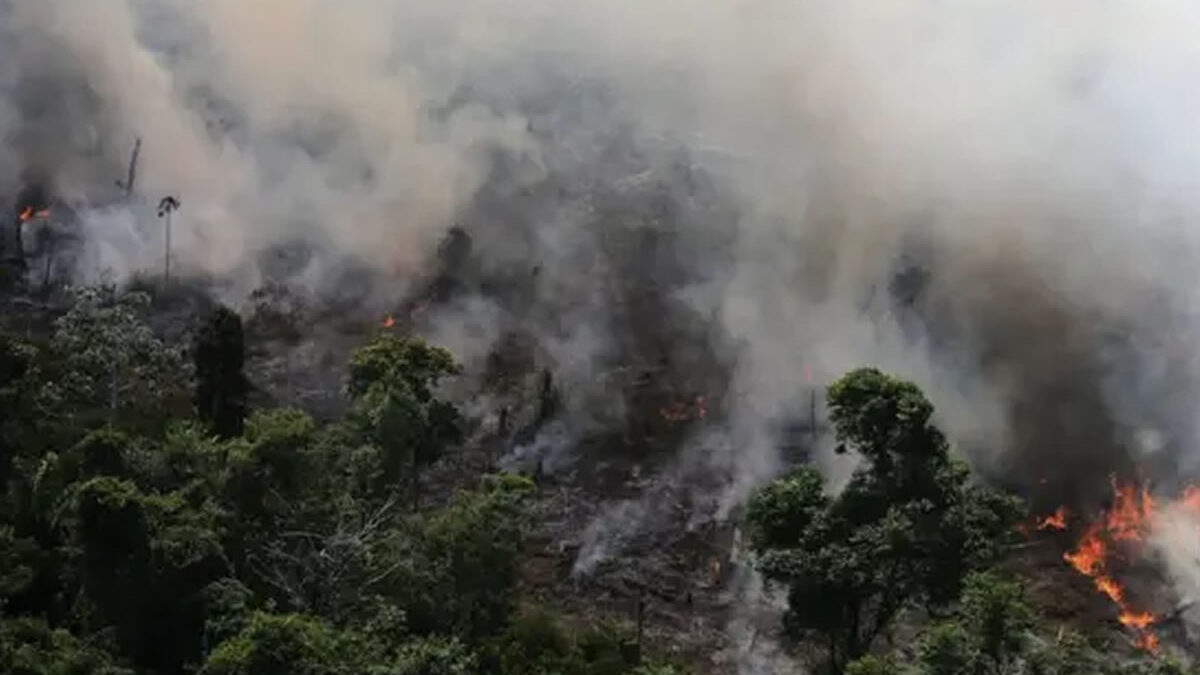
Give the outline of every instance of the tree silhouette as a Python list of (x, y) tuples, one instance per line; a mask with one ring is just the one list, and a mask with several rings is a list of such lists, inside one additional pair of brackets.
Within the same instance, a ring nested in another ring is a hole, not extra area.
[(196, 374), (195, 405), (199, 417), (214, 433), (223, 438), (232, 438), (242, 435), (246, 413), (248, 385), (243, 372), (245, 349), (242, 321), (237, 314), (225, 307), (220, 307), (208, 318), (197, 337), (194, 354)]
[(158, 218), (166, 218), (165, 229), (164, 262), (164, 281), (169, 281), (170, 273), (171, 226), (172, 222), (172, 213), (179, 209), (181, 205), (179, 200), (173, 196), (169, 195), (160, 200), (157, 211)]

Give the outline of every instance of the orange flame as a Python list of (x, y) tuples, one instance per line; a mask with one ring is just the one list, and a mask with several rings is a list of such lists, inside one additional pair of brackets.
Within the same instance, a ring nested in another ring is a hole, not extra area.
[(1061, 531), (1066, 529), (1066, 525), (1067, 513), (1065, 507), (1060, 507), (1052, 514), (1042, 519), (1038, 522), (1037, 529), (1041, 530), (1052, 529)]
[(395, 326), (395, 320), (393, 316), (389, 315), (381, 323), (382, 327), (387, 328), (391, 328)]
[(1124, 612), (1119, 617), (1120, 623), (1135, 630), (1144, 631), (1155, 622), (1153, 615), (1147, 612), (1134, 613), (1128, 612)]
[[(1159, 648), (1159, 641), (1152, 628), (1156, 620), (1153, 614), (1133, 608), (1129, 602), (1124, 588), (1109, 572), (1110, 560), (1115, 552), (1111, 544), (1122, 543), (1127, 546), (1143, 541), (1146, 534), (1154, 525), (1159, 505), (1145, 488), (1139, 489), (1131, 485), (1120, 485), (1113, 479), (1114, 504), (1103, 517), (1089, 526), (1074, 549), (1064, 554), (1063, 558), (1079, 573), (1091, 579), (1097, 590), (1105, 595), (1118, 609), (1118, 621), (1134, 633), (1134, 646), (1155, 653)], [(1200, 490), (1188, 490), (1181, 501), (1187, 504), (1194, 504), (1200, 511)], [(1066, 512), (1061, 509), (1054, 515), (1041, 522), (1057, 524), (1057, 516)]]
[(1156, 503), (1145, 488), (1141, 489), (1140, 496), (1133, 486), (1119, 486), (1114, 482), (1113, 488), (1116, 500), (1106, 519), (1106, 528), (1111, 538), (1117, 541), (1142, 541), (1143, 531), (1148, 527), (1155, 515)]

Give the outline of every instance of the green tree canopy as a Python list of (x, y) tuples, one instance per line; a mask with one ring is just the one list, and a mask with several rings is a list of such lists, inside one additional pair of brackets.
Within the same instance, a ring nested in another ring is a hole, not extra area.
[(796, 638), (812, 631), (824, 637), (833, 669), (840, 673), (851, 660), (863, 655), (901, 610), (917, 602), (941, 604), (956, 598), (966, 573), (992, 560), (1020, 512), (1014, 500), (969, 483), (967, 468), (951, 457), (944, 435), (930, 422), (934, 409), (916, 386), (869, 368), (852, 371), (829, 387), (829, 405), (841, 450), (857, 452), (863, 461), (840, 495), (827, 494), (820, 473), (807, 466), (757, 492), (747, 510), (760, 568), (768, 579), (788, 586), (790, 607), (785, 617), (785, 629)]
[(355, 414), (370, 440), (383, 451), (383, 479), (388, 485), (400, 480), (407, 465), (414, 510), (419, 500), (419, 472), (421, 467), (436, 460), (448, 444), (457, 443), (462, 437), (462, 421), (457, 409), (449, 402), (436, 398), (436, 387), (443, 377), (459, 373), (460, 368), (446, 350), (428, 345), (418, 339), (381, 335), (352, 355), (347, 389), (355, 401)]
[(99, 419), (132, 425), (140, 429), (157, 428), (177, 405), (176, 399), (185, 391), (190, 380), (190, 371), (180, 348), (167, 345), (157, 337), (143, 318), (149, 302), (149, 296), (138, 292), (122, 293), (113, 288), (85, 286), (73, 289), (72, 303), (68, 311), (56, 320), (50, 343), (55, 377), (46, 381), (41, 398), (45, 408), (52, 409), (67, 421), (87, 427)]

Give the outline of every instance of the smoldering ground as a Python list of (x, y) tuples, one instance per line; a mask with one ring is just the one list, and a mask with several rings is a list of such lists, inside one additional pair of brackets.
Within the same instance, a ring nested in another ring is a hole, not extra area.
[[(307, 290), (326, 291), (351, 268), (369, 269), (364, 295), (381, 308), (439, 271), (438, 244), (454, 225), (469, 235), (471, 249), (424, 325), (471, 364), (481, 364), (496, 341), (517, 331), (533, 338), (566, 395), (564, 416), (581, 427), (629, 415), (629, 396), (613, 396), (612, 368), (657, 363), (680, 391), (706, 393), (716, 400), (703, 432), (681, 445), (671, 476), (718, 475), (720, 512), (781, 468), (774, 425), (805, 397), (807, 368), (818, 387), (848, 368), (869, 363), (915, 379), (929, 392), (951, 437), (985, 474), (1027, 491), (1039, 504), (1097, 505), (1114, 470), (1170, 481), (1199, 471), (1193, 404), (1197, 383), (1195, 282), (1200, 141), (1192, 134), (1200, 60), (1191, 34), (1200, 10), (1183, 0), (1112, 1), (969, 0), (655, 2), (315, 0), (7, 0), (0, 3), (0, 186), (9, 196), (35, 181), (75, 209), (90, 254), (80, 258), (80, 277), (106, 267), (120, 277), (157, 264), (161, 241), (152, 206), (165, 193), (180, 196), (175, 245), (178, 268), (215, 277), (243, 293), (263, 281), (263, 251), (299, 241), (308, 252), (285, 276)], [(123, 201), (116, 187), (136, 138), (144, 140), (135, 199)]]

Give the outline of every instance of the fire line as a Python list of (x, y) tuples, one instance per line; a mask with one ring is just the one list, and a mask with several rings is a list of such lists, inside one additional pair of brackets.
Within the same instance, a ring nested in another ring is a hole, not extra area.
[[(1112, 507), (1087, 526), (1074, 548), (1063, 554), (1063, 559), (1080, 574), (1090, 579), (1097, 590), (1108, 598), (1118, 608), (1118, 622), (1132, 632), (1135, 646), (1149, 652), (1157, 652), (1161, 643), (1153, 628), (1158, 619), (1154, 614), (1134, 606), (1125, 588), (1112, 573), (1113, 561), (1131, 548), (1136, 549), (1157, 526), (1164, 505), (1151, 495), (1148, 489), (1130, 484), (1121, 484), (1114, 477), (1112, 483), (1114, 499)], [(1200, 487), (1188, 487), (1179, 498), (1168, 502), (1167, 506), (1180, 506), (1200, 514)], [(1037, 521), (1038, 530), (1065, 530), (1067, 517), (1065, 508), (1060, 507), (1055, 513)]]

